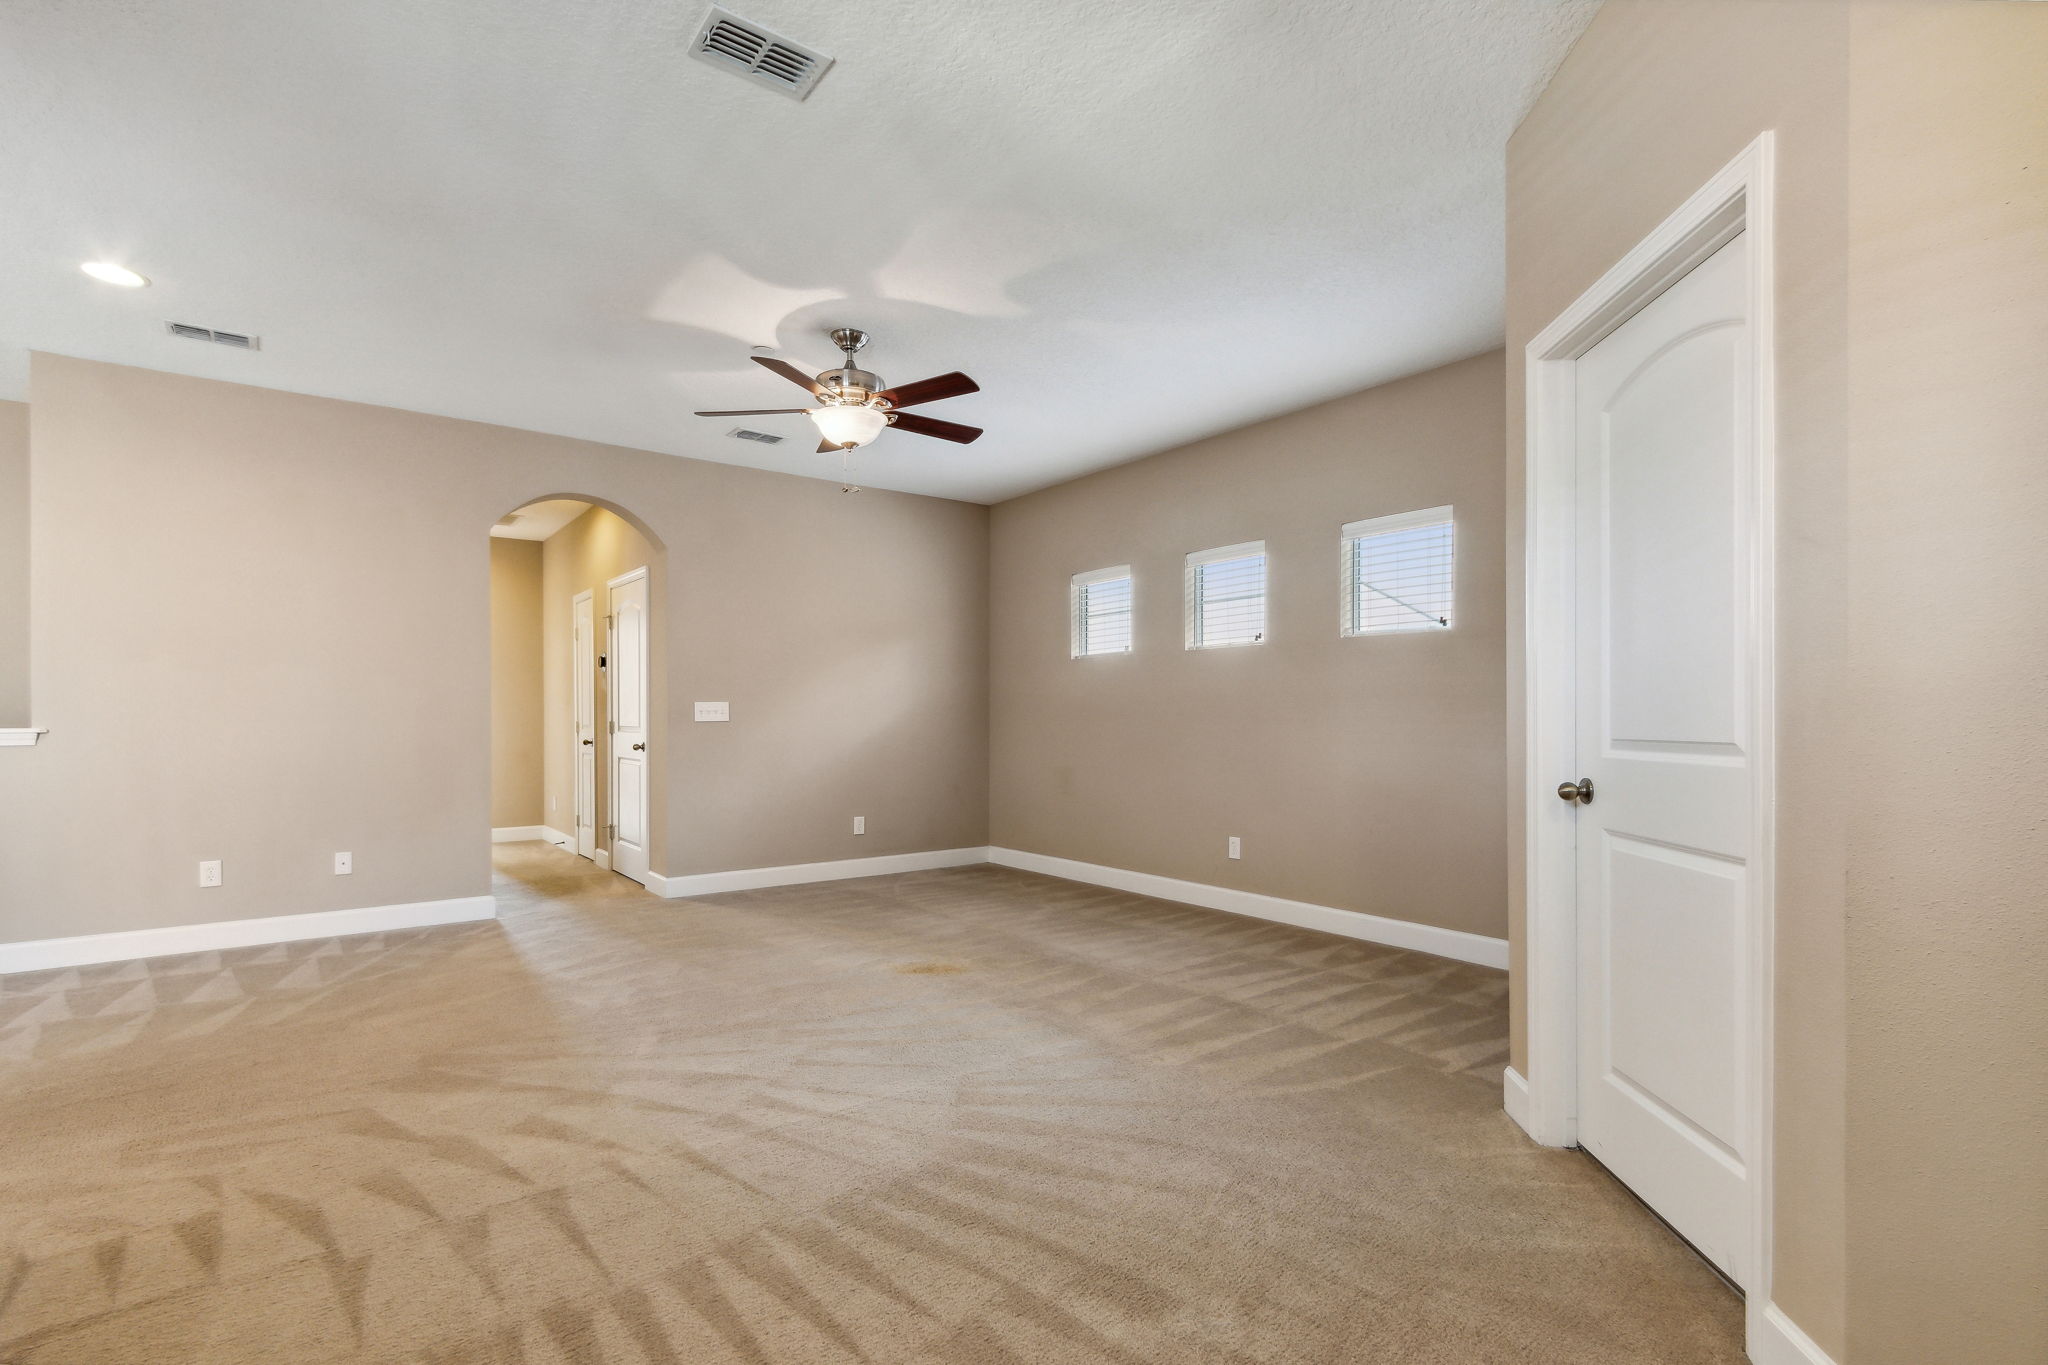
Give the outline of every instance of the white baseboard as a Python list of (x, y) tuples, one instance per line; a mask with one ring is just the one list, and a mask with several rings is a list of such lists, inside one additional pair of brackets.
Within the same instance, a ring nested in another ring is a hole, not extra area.
[(1832, 1358), (1807, 1336), (1775, 1303), (1765, 1305), (1761, 1314), (1753, 1314), (1749, 1323), (1747, 1352), (1753, 1365), (1834, 1365)]
[(986, 847), (970, 847), (802, 864), (673, 876), (650, 874), (647, 885), (659, 895), (672, 898), (938, 869), (982, 864), (991, 861)]
[(600, 847), (593, 850), (592, 859), (600, 868), (608, 870), (611, 868), (610, 850)]
[(236, 948), (496, 918), (495, 897), (486, 895), (433, 901), (287, 915), (0, 944), (0, 974), (51, 969)]
[(20, 747), (33, 746), (41, 735), (47, 733), (46, 727), (16, 727), (14, 728), (0, 728), (0, 747)]
[(1288, 924), (1501, 969), (1508, 967), (1507, 940), (1358, 912), (998, 847), (989, 849), (989, 861), (999, 865)]
[(1524, 1132), (1534, 1136), (1531, 1126), (1530, 1109), (1530, 1094), (1527, 1081), (1512, 1067), (1507, 1067), (1503, 1072), (1504, 1109), (1507, 1114)]
[(570, 846), (572, 841), (568, 835), (543, 824), (523, 826), (494, 827), (491, 832), (491, 842), (498, 843), (540, 840), (562, 847)]

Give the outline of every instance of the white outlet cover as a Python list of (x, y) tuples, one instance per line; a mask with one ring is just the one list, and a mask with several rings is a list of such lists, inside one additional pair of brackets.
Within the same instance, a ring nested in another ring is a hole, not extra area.
[(336, 852), (334, 856), (334, 865), (333, 870), (336, 875), (344, 875), (352, 873), (352, 852)]
[(853, 833), (856, 835), (864, 835), (865, 831), (865, 816), (855, 816), (853, 819)]
[(222, 885), (222, 863), (218, 860), (206, 860), (199, 863), (199, 886), (204, 887), (216, 887)]
[(1232, 859), (1241, 859), (1241, 841), (1239, 836), (1229, 836), (1228, 841), (1227, 856)]
[(698, 722), (725, 722), (730, 720), (729, 703), (724, 701), (710, 702), (699, 701), (694, 704), (694, 720)]

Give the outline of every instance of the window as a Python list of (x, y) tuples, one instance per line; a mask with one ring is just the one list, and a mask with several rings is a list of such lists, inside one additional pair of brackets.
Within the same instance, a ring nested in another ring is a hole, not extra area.
[(1133, 581), (1130, 566), (1116, 566), (1073, 576), (1070, 592), (1072, 658), (1130, 652), (1133, 644)]
[(1342, 530), (1343, 601), (1342, 635), (1446, 629), (1453, 618), (1454, 554), (1453, 508), (1446, 506), (1349, 523)]
[(1255, 644), (1263, 641), (1266, 625), (1266, 558), (1263, 540), (1194, 553), (1186, 559), (1186, 648), (1199, 649)]

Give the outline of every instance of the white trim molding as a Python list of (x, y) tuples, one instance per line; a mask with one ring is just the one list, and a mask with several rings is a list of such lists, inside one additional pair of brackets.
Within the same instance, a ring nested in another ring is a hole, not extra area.
[(646, 885), (657, 894), (667, 898), (683, 898), (746, 890), (976, 865), (991, 861), (989, 848), (970, 847), (791, 865), (753, 868), (674, 876), (650, 873)]
[(1511, 1065), (1503, 1071), (1503, 1107), (1508, 1116), (1526, 1132), (1530, 1132), (1531, 1122), (1529, 1112), (1530, 1097), (1528, 1083)]
[(1750, 1349), (1761, 1352), (1796, 1329), (1770, 1306), (1772, 1205), (1774, 789), (1775, 303), (1775, 135), (1766, 130), (1529, 342), (1526, 349), (1525, 596), (1521, 613), (1525, 655), (1527, 914), (1527, 1106), (1519, 1120), (1536, 1141), (1553, 1146), (1576, 1146), (1579, 955), (1574, 831), (1571, 808), (1538, 793), (1576, 763), (1573, 539), (1575, 516), (1575, 362), (1643, 306), (1736, 236), (1746, 234), (1754, 457), (1744, 499), (1752, 580), (1751, 627), (1742, 643), (1748, 667), (1753, 825), (1748, 866), (1753, 898), (1743, 964), (1743, 1014), (1748, 1027), (1742, 1143), (1751, 1174), (1746, 1289)]
[(53, 969), (139, 959), (260, 946), (297, 941), (495, 919), (496, 898), (486, 895), (422, 902), (185, 925), (0, 944), (0, 974)]
[(1752, 1365), (1836, 1365), (1833, 1360), (1775, 1304), (1765, 1304), (1759, 1314), (1753, 1314), (1746, 1346)]
[(987, 851), (989, 863), (1330, 933), (1500, 969), (1508, 967), (1507, 940), (1359, 912), (993, 846)]
[(523, 826), (495, 827), (491, 830), (491, 843), (503, 843), (539, 840), (567, 848), (572, 842), (570, 836), (543, 824)]
[(14, 727), (12, 728), (0, 728), (0, 747), (18, 747), (33, 746), (41, 735), (47, 733), (47, 729), (40, 727)]

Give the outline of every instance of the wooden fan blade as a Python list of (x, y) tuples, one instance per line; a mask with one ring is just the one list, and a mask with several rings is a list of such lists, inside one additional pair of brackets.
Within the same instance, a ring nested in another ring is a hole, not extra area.
[(964, 444), (972, 442), (983, 434), (983, 429), (909, 413), (890, 412), (888, 419), (892, 428)]
[(798, 408), (796, 409), (735, 410), (699, 411), (693, 415), (704, 416), (770, 415), (806, 413), (808, 409)]
[(778, 358), (755, 355), (751, 357), (754, 361), (815, 394), (820, 394), (821, 390), (812, 377), (788, 362)]
[(881, 392), (879, 396), (898, 409), (980, 391), (978, 384), (962, 372), (951, 372)]

